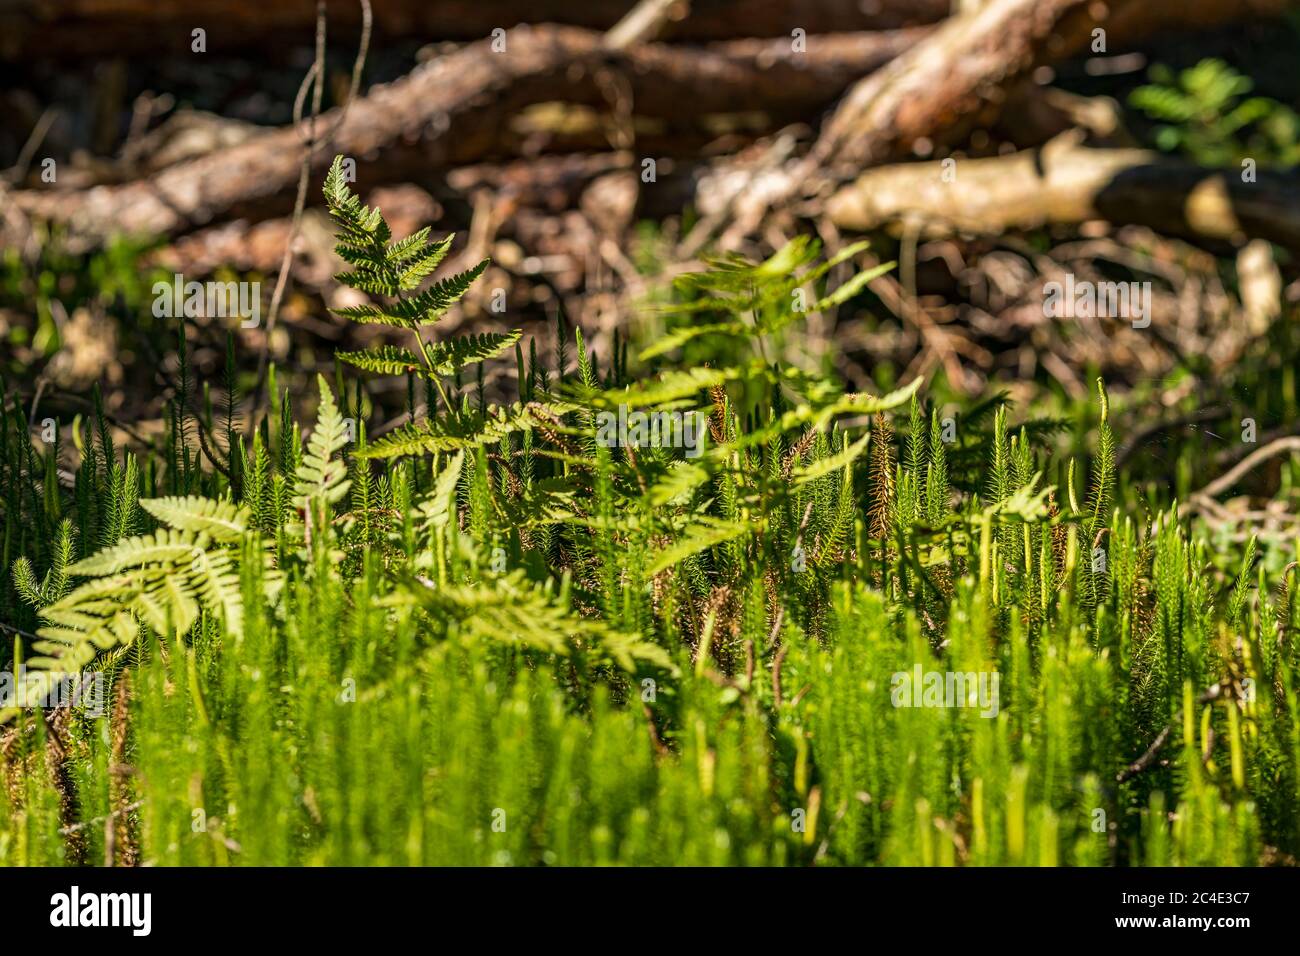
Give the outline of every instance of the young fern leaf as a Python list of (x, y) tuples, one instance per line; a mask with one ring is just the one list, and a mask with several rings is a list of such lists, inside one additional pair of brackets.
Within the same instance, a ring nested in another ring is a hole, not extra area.
[(69, 568), (70, 573), (80, 576), (100, 576), (116, 574), (132, 569), (153, 566), (174, 567), (188, 560), (196, 549), (206, 548), (211, 542), (210, 535), (160, 527), (155, 533), (130, 538), (76, 563)]
[(1036, 472), (1025, 485), (1012, 489), (1000, 500), (990, 504), (983, 509), (981, 514), (990, 517), (996, 516), (1021, 522), (1034, 523), (1042, 521), (1048, 517), (1048, 498), (1055, 490), (1055, 486), (1047, 486), (1039, 490), (1037, 486), (1042, 477), (1042, 472)]
[(666, 472), (647, 492), (651, 506), (660, 507), (673, 503), (686, 504), (697, 489), (711, 478), (709, 472), (703, 468), (685, 461), (673, 461), (668, 467)]
[(574, 389), (574, 394), (579, 395), (595, 409), (616, 409), (624, 405), (630, 408), (642, 408), (693, 397), (702, 390), (721, 385), (739, 375), (734, 370), (703, 368), (694, 368), (688, 370), (667, 372), (656, 380), (641, 384), (628, 386), (620, 390), (603, 392), (585, 389)]
[[(228, 632), (235, 635), (243, 634), (243, 607), (240, 576), (232, 551), (202, 551), (195, 555), (185, 582), (191, 585), (204, 606), (217, 610)], [(169, 584), (176, 583), (174, 579), (169, 579)]]
[(702, 516), (686, 527), (680, 539), (654, 554), (646, 570), (647, 575), (653, 575), (709, 548), (745, 537), (759, 529), (759, 523), (731, 522), (706, 516)]
[(858, 273), (842, 284), (833, 292), (817, 301), (813, 311), (820, 312), (843, 304), (858, 294), (871, 282), (893, 269), (896, 263), (892, 262), (887, 262), (871, 269)]
[[(335, 276), (340, 282), (388, 301), (333, 310), (337, 315), (364, 324), (378, 323), (412, 333), (415, 350), (389, 346), (338, 355), (342, 361), (375, 374), (415, 374), (427, 380), (436, 390), (444, 408), (452, 407), (440, 379), (445, 376), (458, 375), (465, 367), (492, 358), (516, 342), (522, 331), (467, 335), (429, 346), (421, 335), (421, 326), (435, 322), (458, 302), (490, 263), (487, 258), (465, 271), (451, 275), (421, 291), (416, 291), (447, 257), (454, 235), (430, 243), (428, 226), (401, 240), (394, 240), (380, 210), (362, 206), (345, 181), (342, 156), (336, 157), (326, 178), (324, 192), (330, 213), (338, 225), (336, 252), (353, 268)], [(428, 449), (416, 436), (407, 435), (402, 441), (377, 442), (375, 455), (405, 454)]]
[(420, 325), (434, 321), (463, 296), (473, 281), (487, 266), (489, 260), (484, 260), (468, 271), (454, 275), (422, 292), (407, 296), (445, 260), (454, 236), (450, 235), (436, 242), (429, 242), (430, 229), (426, 227), (401, 240), (391, 241), (391, 231), (380, 210), (363, 206), (346, 182), (341, 155), (334, 160), (324, 185), (324, 193), (330, 213), (338, 226), (336, 253), (353, 268), (337, 274), (336, 280), (360, 291), (395, 300), (392, 304), (355, 306), (334, 310), (336, 314), (358, 322), (384, 324), (418, 333)]
[(743, 323), (736, 321), (729, 322), (705, 323), (687, 325), (663, 335), (640, 353), (639, 358), (644, 361), (666, 354), (698, 338), (708, 335), (723, 335), (740, 338), (749, 336), (750, 329)]
[(345, 460), (333, 457), (347, 444), (348, 438), (345, 422), (337, 406), (332, 392), (323, 376), (317, 375), (320, 400), (316, 425), (308, 442), (306, 450), (295, 474), (295, 496), (292, 502), (298, 510), (307, 511), (315, 501), (331, 506), (343, 498), (351, 485)]
[(391, 312), (407, 320), (412, 328), (436, 321), (453, 305), (461, 299), (472, 283), (486, 268), (490, 261), (485, 259), (467, 271), (454, 275), (435, 284), (428, 289), (409, 298), (402, 298)]
[(807, 465), (793, 469), (791, 477), (796, 487), (810, 483), (826, 475), (849, 467), (852, 463), (867, 447), (870, 437), (869, 432), (860, 439), (837, 453), (817, 460)]
[(388, 250), (388, 256), (400, 270), (399, 285), (402, 290), (416, 289), (422, 280), (433, 273), (445, 258), (450, 249), (454, 234), (432, 244), (427, 243), (430, 227), (425, 227), (404, 240), (391, 244)]

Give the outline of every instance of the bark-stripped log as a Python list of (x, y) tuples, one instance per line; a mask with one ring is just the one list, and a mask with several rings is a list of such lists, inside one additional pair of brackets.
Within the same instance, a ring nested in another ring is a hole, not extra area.
[(1055, 224), (1072, 225), (1091, 220), (1146, 226), (1163, 234), (1238, 243), (1258, 236), (1300, 252), (1300, 184), (1286, 175), (1259, 173), (1255, 182), (1243, 182), (1239, 170), (1211, 171), (1140, 149), (1093, 149), (1080, 145), (1076, 136), (1066, 134), (1040, 149), (997, 158), (903, 164), (872, 169), (829, 199), (826, 212), (840, 228), (866, 231), (913, 219), (927, 235), (957, 232), (994, 235), (1015, 229), (1032, 229)]
[(852, 179), (863, 168), (929, 155), (943, 147), (961, 143), (976, 126), (993, 126), (1039, 66), (1063, 60), (1088, 48), (1096, 30), (1105, 30), (1106, 50), (1113, 52), (1157, 30), (1172, 27), (1193, 29), (1216, 26), (1238, 19), (1276, 15), (1296, 6), (1298, 0), (988, 0), (980, 7), (944, 22), (912, 48), (854, 86), (823, 125), (812, 152), (769, 175), (767, 188), (738, 198), (721, 241), (725, 248), (735, 248), (767, 221), (772, 211), (803, 197), (819, 196)]

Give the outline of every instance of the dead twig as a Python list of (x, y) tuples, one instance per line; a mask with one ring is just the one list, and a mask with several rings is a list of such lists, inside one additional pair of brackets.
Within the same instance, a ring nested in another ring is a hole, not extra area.
[(1190, 500), (1179, 507), (1179, 516), (1181, 517), (1205, 507), (1207, 502), (1234, 485), (1243, 477), (1261, 463), (1284, 452), (1300, 453), (1300, 436), (1288, 436), (1274, 441), (1256, 450), (1219, 478), (1214, 480), (1191, 496)]
[(656, 39), (670, 20), (683, 18), (685, 4), (678, 0), (641, 0), (621, 20), (606, 32), (604, 38), (605, 46), (616, 51), (633, 45), (652, 41)]

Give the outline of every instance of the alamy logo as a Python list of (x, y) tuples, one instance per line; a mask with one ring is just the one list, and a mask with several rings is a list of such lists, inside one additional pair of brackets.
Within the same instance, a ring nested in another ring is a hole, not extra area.
[(700, 411), (678, 412), (657, 411), (653, 412), (628, 412), (626, 405), (620, 405), (618, 412), (602, 411), (597, 414), (597, 442), (605, 447), (650, 447), (683, 448), (689, 458), (699, 457), (703, 450), (703, 440), (707, 424), (707, 416)]
[(259, 326), (261, 309), (260, 282), (185, 282), (182, 274), (175, 274), (172, 282), (160, 281), (153, 285), (154, 300), (152, 310), (154, 316), (159, 318), (238, 317), (242, 328), (253, 328)]
[(99, 717), (105, 714), (105, 694), (104, 675), (102, 671), (76, 673), (29, 672), (20, 665), (16, 674), (11, 671), (0, 671), (0, 708), (80, 708), (88, 717)]
[(1053, 281), (1044, 284), (1044, 316), (1051, 318), (1087, 318), (1104, 317), (1129, 319), (1134, 329), (1148, 328), (1151, 321), (1151, 304), (1152, 290), (1150, 282), (1106, 282), (1076, 281), (1073, 273), (1067, 273), (1064, 283)]
[(134, 936), (149, 936), (151, 929), (151, 893), (82, 893), (77, 885), (73, 885), (69, 893), (56, 893), (51, 898), (50, 924), (54, 927), (130, 927)]
[(980, 707), (980, 717), (994, 718), (1000, 713), (999, 696), (1000, 674), (996, 672), (955, 672), (925, 671), (918, 662), (911, 671), (894, 672), (891, 682), (891, 700), (894, 708), (919, 707), (931, 708)]

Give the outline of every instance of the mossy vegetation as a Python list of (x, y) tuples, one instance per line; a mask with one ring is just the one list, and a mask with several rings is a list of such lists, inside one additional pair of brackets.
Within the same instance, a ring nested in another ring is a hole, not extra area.
[[(678, 282), (669, 309), (679, 324), (636, 358), (625, 341), (599, 356), (560, 321), (556, 364), (546, 367), (515, 333), (430, 340), (429, 327), (474, 281), (473, 270), (418, 290), (449, 248), (424, 230), (402, 241), (351, 196), (336, 167), (326, 187), (351, 285), (376, 299), (343, 315), (396, 327), (412, 344), (338, 356), (352, 368), (409, 378), (409, 422), (372, 439), (364, 381), (319, 379), (314, 411), (303, 415), (271, 376), (268, 391), (279, 409), (245, 436), (227, 408), (193, 413), (185, 362), (162, 453), (117, 447), (102, 414), (43, 444), (15, 402), (0, 407), (0, 508), (4, 530), (0, 616), (12, 646), (17, 704), (31, 704), (60, 673), (102, 674), (101, 713), (6, 708), (0, 795), (0, 863), (313, 864), (1249, 865), (1292, 860), (1300, 850), (1300, 673), (1294, 541), (1215, 550), (1180, 515), (1170, 489), (1130, 480), (1117, 463), (1116, 414), (1100, 381), (1092, 405), (1056, 419), (1024, 415), (1000, 394), (951, 416), (913, 382), (880, 395), (846, 392), (838, 381), (774, 360), (768, 342), (807, 314), (856, 296), (876, 272), (825, 289), (830, 266), (854, 260), (858, 245), (824, 261), (815, 243), (800, 239), (760, 264), (729, 258)], [(703, 447), (598, 440), (600, 417), (625, 411), (702, 414)], [(493, 404), (477, 370), (515, 348), (518, 400)], [(705, 336), (728, 361), (686, 365), (671, 358)], [(1287, 488), (1299, 477), (1294, 460), (1281, 468)]]

